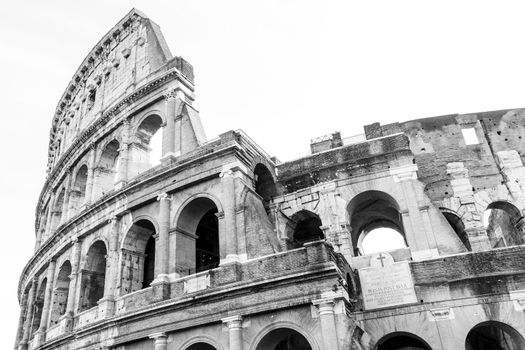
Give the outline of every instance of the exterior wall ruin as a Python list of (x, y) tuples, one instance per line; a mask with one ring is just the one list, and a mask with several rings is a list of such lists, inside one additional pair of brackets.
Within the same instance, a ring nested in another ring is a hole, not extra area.
[[(35, 253), (23, 270), (18, 288), (21, 311), (15, 349), (130, 349), (183, 350), (208, 349), (259, 350), (300, 343), (300, 349), (384, 349), (389, 341), (409, 338), (421, 345), (412, 349), (467, 349), (472, 329), (491, 324), (520, 345), (525, 334), (525, 251), (524, 244), (525, 180), (525, 109), (446, 116), (385, 125), (373, 124), (364, 127), (365, 135), (345, 139), (338, 133), (312, 140), (312, 155), (282, 163), (268, 155), (242, 131), (228, 131), (208, 141), (194, 106), (193, 67), (181, 57), (172, 57), (156, 24), (134, 9), (98, 42), (79, 68), (58, 104), (50, 135), (48, 175), (37, 205), (35, 225)], [(368, 308), (360, 270), (383, 266), (386, 253), (390, 262), (408, 265), (416, 302), (396, 302), (394, 306)], [(405, 246), (368, 254), (362, 247), (367, 236), (377, 228), (389, 228), (401, 236)], [(155, 135), (161, 135), (160, 162), (156, 165), (151, 157)]]

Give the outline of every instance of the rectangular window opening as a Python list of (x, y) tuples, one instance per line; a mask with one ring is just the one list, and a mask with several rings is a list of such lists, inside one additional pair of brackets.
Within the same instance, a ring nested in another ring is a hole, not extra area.
[(474, 128), (466, 128), (461, 130), (465, 141), (466, 145), (473, 145), (478, 144), (480, 143), (477, 136), (476, 132)]

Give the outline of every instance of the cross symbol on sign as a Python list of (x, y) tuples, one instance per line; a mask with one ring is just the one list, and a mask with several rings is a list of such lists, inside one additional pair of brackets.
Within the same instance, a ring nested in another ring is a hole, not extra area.
[(381, 264), (381, 267), (384, 267), (384, 263), (383, 260), (387, 259), (387, 257), (381, 253), (377, 256), (376, 260), (380, 260)]

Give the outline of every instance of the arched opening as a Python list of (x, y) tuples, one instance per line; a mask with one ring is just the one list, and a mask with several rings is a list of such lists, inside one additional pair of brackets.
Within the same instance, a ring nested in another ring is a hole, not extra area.
[(520, 350), (525, 349), (525, 339), (515, 329), (504, 323), (493, 321), (489, 321), (477, 325), (471, 329), (467, 336), (465, 343), (465, 350)]
[(62, 188), (59, 193), (54, 203), (52, 214), (52, 231), (56, 230), (56, 229), (60, 224), (62, 221), (63, 208), (64, 204), (65, 196), (65, 190), (66, 189)]
[(119, 152), (120, 144), (116, 139), (106, 145), (95, 170), (95, 184), (93, 187), (96, 193), (95, 197), (102, 196), (112, 190), (117, 179), (119, 158)]
[(131, 176), (134, 176), (149, 169), (154, 166), (160, 164), (160, 159), (162, 155), (162, 132), (161, 128), (163, 124), (161, 117), (157, 115), (150, 115), (142, 121), (136, 131), (132, 144), (130, 144), (130, 153), (132, 157), (132, 161), (128, 163), (129, 171)]
[(31, 336), (33, 336), (35, 332), (39, 329), (41, 322), (42, 313), (44, 305), (45, 296), (45, 292), (47, 284), (47, 278), (44, 278), (39, 287), (35, 300), (33, 304), (33, 317), (31, 321)]
[(270, 199), (277, 195), (277, 188), (272, 176), (268, 168), (262, 164), (258, 163), (254, 170), (254, 186), (256, 193), (262, 197), (264, 206), (267, 212)]
[(97, 306), (97, 302), (103, 297), (104, 293), (106, 266), (106, 259), (107, 251), (105, 243), (99, 240), (92, 244), (89, 249), (85, 258), (85, 263), (83, 268), (81, 271), (81, 277), (80, 300), (79, 311), (83, 311), (91, 308)]
[(49, 206), (47, 203), (42, 211), (39, 222), (40, 242), (41, 243), (43, 243), (47, 238), (47, 231), (48, 227), (47, 226), (47, 222), (49, 215)]
[(321, 220), (318, 215), (307, 210), (302, 210), (292, 215), (287, 224), (287, 231), (286, 236), (289, 242), (289, 248), (296, 248), (300, 247), (305, 243), (324, 239), (324, 235), (321, 228), (322, 224)]
[(129, 230), (124, 240), (122, 248), (122, 265), (121, 294), (127, 294), (148, 287), (155, 278), (155, 258), (156, 232), (154, 224), (150, 220), (142, 219), (134, 223)]
[(493, 248), (505, 247), (524, 244), (523, 232), (524, 220), (519, 210), (513, 204), (503, 201), (497, 201), (490, 204), (484, 214), (483, 219), (483, 223), (486, 229), (489, 240)]
[(181, 275), (186, 275), (215, 268), (219, 266), (220, 259), (219, 244), (219, 227), (217, 215), (218, 211), (217, 207), (213, 201), (205, 197), (201, 197), (193, 200), (185, 206), (180, 215), (177, 224), (177, 247), (188, 247), (185, 250), (186, 254), (176, 254), (178, 258), (176, 265), (178, 270)]
[(472, 251), (471, 247), (467, 232), (465, 230), (465, 226), (463, 222), (459, 216), (452, 212), (447, 210), (442, 209), (442, 213), (446, 219), (449, 224), (467, 249), (467, 250)]
[(382, 338), (377, 344), (375, 349), (378, 350), (431, 350), (430, 346), (424, 341), (420, 338), (415, 335), (409, 333), (401, 332), (397, 332), (388, 335)]
[(352, 236), (352, 242), (355, 255), (363, 255), (403, 248), (407, 246), (406, 244), (402, 220), (397, 202), (389, 195), (383, 192), (371, 190), (361, 193), (354, 197), (349, 204), (347, 209), (350, 221)]
[(197, 343), (193, 344), (186, 348), (186, 350), (215, 350), (217, 349), (213, 346), (209, 344), (202, 342)]
[(61, 266), (56, 280), (52, 298), (53, 302), (51, 307), (50, 326), (52, 326), (58, 323), (61, 316), (63, 316), (66, 312), (68, 297), (70, 281), (71, 269), (71, 265), (69, 261), (65, 261)]
[(86, 189), (88, 173), (88, 169), (86, 165), (82, 165), (78, 170), (76, 174), (72, 189), (70, 195), (70, 199), (72, 208), (75, 213), (79, 211), (82, 206), (85, 202), (86, 198)]
[(287, 328), (279, 328), (271, 331), (263, 337), (257, 346), (255, 350), (311, 350), (312, 348), (310, 344), (306, 338), (301, 334), (293, 329)]

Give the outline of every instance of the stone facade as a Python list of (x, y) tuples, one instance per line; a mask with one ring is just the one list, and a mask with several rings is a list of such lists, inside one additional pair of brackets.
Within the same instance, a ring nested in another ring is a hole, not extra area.
[[(525, 188), (525, 109), (437, 117), (387, 125), (367, 124), (364, 135), (345, 139), (338, 133), (312, 140), (310, 156), (283, 163), (269, 156), (242, 131), (227, 131), (214, 140), (207, 140), (194, 101), (193, 67), (182, 58), (172, 56), (156, 24), (134, 9), (100, 40), (77, 70), (57, 106), (50, 134), (48, 175), (37, 205), (35, 254), (24, 268), (18, 288), (21, 311), (15, 349), (137, 349), (174, 350), (224, 349), (241, 350), (292, 349), (496, 349), (525, 349), (525, 264), (524, 232)], [(390, 283), (370, 291), (364, 272), (378, 275), (386, 265), (405, 267), (403, 286), (412, 297), (408, 298), (387, 291)], [(376, 229), (387, 229), (400, 235), (405, 244), (382, 252), (367, 252), (363, 243)], [(152, 163), (153, 139), (162, 137), (160, 164)]]

